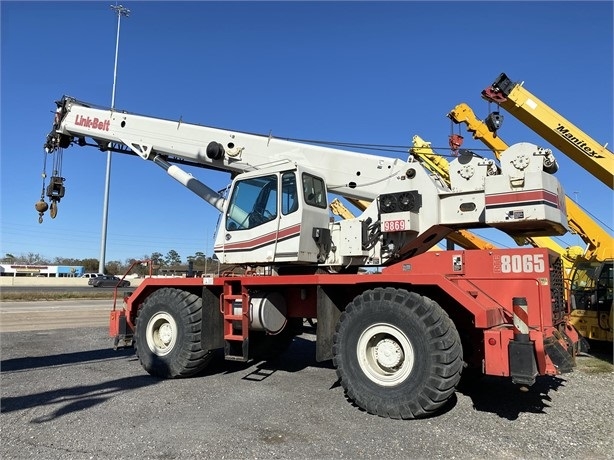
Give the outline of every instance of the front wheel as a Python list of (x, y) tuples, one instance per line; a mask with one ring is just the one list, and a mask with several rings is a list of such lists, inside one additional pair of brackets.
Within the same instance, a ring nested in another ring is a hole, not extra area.
[(430, 415), (442, 406), (452, 395), (460, 379), (463, 361), (461, 342), (456, 328), (444, 310), (435, 302), (418, 294), (395, 288), (377, 288), (365, 292), (354, 299), (340, 317), (333, 340), (333, 361), (341, 384), (350, 400), (368, 412), (384, 417), (410, 419)]
[(162, 288), (148, 296), (137, 315), (135, 333), (135, 343), (138, 357), (144, 369), (152, 375), (167, 378), (186, 377), (194, 374), (205, 368), (212, 356), (212, 352), (203, 350), (201, 344), (202, 316), (202, 299), (198, 296), (182, 290), (169, 288)]

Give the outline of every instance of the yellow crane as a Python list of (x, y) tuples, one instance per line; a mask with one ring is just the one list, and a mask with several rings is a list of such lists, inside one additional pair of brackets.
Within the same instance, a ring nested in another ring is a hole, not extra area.
[[(571, 280), (570, 287), (572, 295), (572, 324), (586, 337), (597, 340), (612, 341), (612, 280), (608, 281), (606, 274), (612, 272), (613, 247), (611, 235), (591, 218), (574, 200), (567, 196), (566, 205), (569, 228), (581, 238), (586, 245), (586, 250), (576, 246), (563, 248), (549, 237), (529, 237), (525, 241), (537, 247), (547, 247), (561, 254), (566, 273)], [(456, 124), (464, 123), (474, 139), (479, 140), (492, 150), (497, 158), (501, 152), (508, 148), (507, 144), (498, 136), (492, 122), (488, 123), (477, 118), (471, 108), (462, 102), (449, 112), (448, 117)], [(611, 159), (606, 161), (608, 150), (602, 152), (592, 167), (587, 170), (593, 174), (598, 173), (603, 175), (603, 168)], [(546, 126), (574, 126), (567, 122), (555, 123), (551, 121), (547, 124), (541, 121), (533, 130), (546, 140), (550, 140), (543, 133)], [(578, 152), (572, 154), (571, 150), (576, 149), (575, 144), (566, 147), (569, 157), (578, 157)], [(554, 112), (550, 109), (545, 112), (551, 120)], [(610, 182), (614, 182), (612, 174), (614, 169), (609, 169)], [(599, 289), (598, 284), (607, 285)], [(526, 115), (523, 120), (531, 120)], [(583, 134), (585, 139), (590, 139), (587, 135)], [(540, 102), (542, 110), (544, 104)]]
[(610, 188), (614, 188), (614, 153), (607, 149), (607, 144), (603, 146), (523, 87), (523, 83), (514, 83), (505, 73), (501, 73), (497, 79), (488, 87), (481, 92), (483, 98), (500, 106), (586, 170)]

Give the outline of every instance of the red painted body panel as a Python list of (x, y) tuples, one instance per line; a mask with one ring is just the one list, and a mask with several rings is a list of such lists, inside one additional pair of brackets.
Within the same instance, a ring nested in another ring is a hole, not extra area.
[[(358, 274), (328, 274), (261, 276), (223, 276), (208, 278), (147, 278), (125, 302), (125, 312), (128, 326), (133, 329), (136, 311), (146, 297), (158, 288), (173, 287), (197, 292), (206, 287), (219, 297), (223, 294), (225, 285), (235, 284), (238, 289), (257, 290), (273, 290), (282, 294), (286, 300), (288, 317), (317, 318), (317, 294), (319, 287), (343, 295), (347, 292), (359, 292), (381, 286), (395, 286), (409, 290), (440, 292), (471, 315), (473, 329), (483, 332), (471, 335), (480, 342), (471, 346), (483, 351), (483, 367), (486, 374), (504, 376), (509, 376), (508, 343), (514, 339), (512, 298), (524, 297), (528, 305), (527, 320), (531, 339), (535, 346), (539, 374), (557, 374), (556, 369), (544, 350), (544, 339), (565, 328), (566, 304), (560, 304), (554, 312), (557, 285), (551, 274), (551, 262), (555, 257), (546, 249), (518, 248), (498, 250), (431, 251), (385, 268), (378, 273)], [(110, 335), (117, 335), (120, 313), (111, 316)]]

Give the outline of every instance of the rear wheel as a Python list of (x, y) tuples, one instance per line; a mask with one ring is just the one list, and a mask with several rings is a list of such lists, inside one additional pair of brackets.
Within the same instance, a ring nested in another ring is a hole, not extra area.
[(385, 417), (409, 419), (427, 416), (439, 409), (452, 395), (460, 379), (463, 361), (461, 342), (456, 328), (444, 310), (435, 302), (425, 297), (401, 289), (387, 288), (379, 288), (362, 293), (352, 301), (339, 319), (333, 341), (333, 362), (347, 397), (357, 405), (370, 413)]
[(194, 374), (205, 368), (212, 356), (212, 352), (205, 352), (201, 346), (202, 312), (202, 299), (198, 296), (182, 290), (169, 288), (164, 288), (156, 291), (146, 299), (136, 318), (135, 341), (138, 356), (142, 366), (149, 373), (156, 376), (167, 378), (186, 377)]

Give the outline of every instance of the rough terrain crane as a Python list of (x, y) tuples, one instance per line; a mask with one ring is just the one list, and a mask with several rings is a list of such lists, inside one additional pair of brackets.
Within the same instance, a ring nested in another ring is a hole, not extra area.
[[(585, 249), (575, 246), (564, 249), (549, 237), (526, 238), (527, 242), (536, 247), (546, 247), (561, 254), (569, 284), (568, 288), (572, 302), (571, 323), (584, 337), (595, 340), (612, 342), (613, 338), (612, 289), (612, 270), (614, 258), (614, 249), (611, 235), (588, 215), (574, 200), (565, 196), (569, 228), (580, 237), (586, 245)], [(447, 114), (454, 123), (465, 123), (469, 132), (473, 134), (473, 138), (479, 140), (492, 150), (497, 158), (508, 146), (493, 128), (493, 123), (480, 120), (467, 104), (459, 104)], [(602, 166), (606, 164), (607, 152), (604, 148), (597, 164), (590, 169), (591, 174), (598, 171), (603, 175)], [(534, 131), (539, 134), (548, 126), (555, 126), (551, 123), (543, 122), (534, 126)], [(579, 158), (576, 145), (572, 144), (568, 148), (569, 156), (574, 159)], [(531, 102), (528, 107), (541, 108), (532, 117), (539, 117), (544, 104), (540, 101), (538, 106)], [(557, 114), (549, 107), (544, 113), (551, 119)], [(556, 126), (574, 126), (565, 120), (561, 120)], [(614, 183), (614, 177), (610, 169), (610, 181)], [(584, 135), (593, 146), (596, 142)], [(527, 92), (523, 89), (521, 93), (526, 96)]]
[[(219, 349), (227, 360), (245, 361), (282, 351), (296, 332), (291, 326), (305, 318), (317, 319), (315, 351), (317, 361), (331, 360), (349, 400), (370, 413), (393, 418), (415, 418), (435, 413), (453, 395), (465, 365), (528, 386), (539, 376), (572, 371), (579, 336), (565, 318), (568, 311), (563, 295), (563, 271), (559, 256), (548, 250), (532, 248), (485, 250), (427, 251), (456, 229), (494, 227), (515, 236), (561, 235), (567, 231), (564, 191), (556, 178), (544, 170), (545, 150), (528, 143), (516, 144), (502, 153), (502, 170), (496, 170), (492, 161), (467, 154), (450, 163), (452, 188), (426, 170), (417, 162), (324, 147), (317, 145), (151, 117), (94, 106), (66, 96), (58, 101), (53, 125), (45, 144), (46, 153), (58, 156), (66, 147), (87, 145), (133, 155), (156, 165), (221, 212), (213, 250), (220, 261), (250, 268), (251, 274), (175, 279), (147, 278), (125, 298), (123, 308), (111, 311), (110, 334), (117, 344), (134, 344), (141, 366), (152, 375), (168, 378), (191, 376), (201, 371)], [(180, 168), (181, 163), (231, 173), (232, 185), (223, 196)], [(330, 222), (329, 194), (371, 202), (364, 212), (356, 218)], [(378, 274), (357, 274), (358, 267), (380, 267)]]

